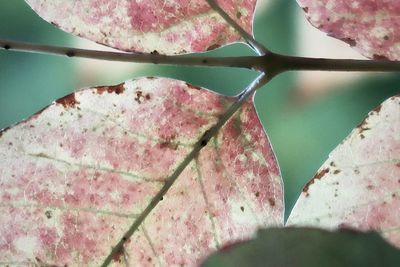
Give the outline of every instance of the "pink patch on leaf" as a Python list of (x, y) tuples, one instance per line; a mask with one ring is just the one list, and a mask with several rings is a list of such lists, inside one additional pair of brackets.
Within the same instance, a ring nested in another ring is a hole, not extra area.
[(329, 35), (344, 41), (357, 48), (364, 55), (370, 58), (396, 60), (400, 60), (400, 16), (400, 2), (397, 0), (360, 0), (356, 1), (338, 0), (298, 0), (299, 5), (305, 10), (308, 18), (313, 25), (325, 32)]
[[(23, 259), (48, 265), (88, 265), (99, 266), (133, 223), (154, 198), (166, 181), (181, 165), (194, 146), (235, 100), (180, 81), (160, 78), (143, 78), (118, 86), (118, 92), (94, 88), (79, 91), (74, 94), (75, 108), (58, 104), (51, 105), (42, 112), (4, 132), (0, 138), (1, 199), (2, 203), (0, 221), (0, 262), (11, 262)], [(261, 124), (257, 118), (252, 102), (248, 101), (186, 167), (169, 190), (141, 224), (132, 237), (124, 241), (124, 248), (112, 257), (117, 263), (126, 252), (130, 265), (150, 266), (156, 264), (195, 266), (207, 255), (227, 243), (250, 238), (258, 227), (283, 225), (283, 191), (276, 161)], [(25, 239), (34, 244), (31, 251), (17, 246)]]
[[(110, 0), (112, 1), (98, 0), (72, 1), (66, 0), (57, 1), (37, 0), (27, 0), (28, 4), (41, 16), (61, 29), (74, 34), (124, 51), (141, 52), (156, 52), (162, 54), (181, 54), (195, 52), (203, 52), (210, 48), (224, 45), (241, 40), (240, 36), (203, 0), (177, 0), (167, 1), (153, 0), (139, 1), (135, 0), (125, 1)], [(256, 0), (218, 0), (218, 4), (248, 32), (252, 33), (253, 16), (255, 10)]]

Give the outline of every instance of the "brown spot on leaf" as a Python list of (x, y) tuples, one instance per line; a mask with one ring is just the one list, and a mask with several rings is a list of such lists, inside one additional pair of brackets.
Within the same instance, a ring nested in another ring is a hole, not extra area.
[(239, 19), (243, 16), (242, 15), (240, 11), (239, 10), (236, 14), (236, 18)]
[(334, 174), (338, 174), (342, 171), (339, 170), (336, 170), (332, 173)]
[(318, 172), (316, 174), (304, 187), (302, 191), (307, 194), (305, 195), (308, 196), (308, 192), (309, 188), (315, 181), (316, 180), (320, 180), (323, 176), (329, 172), (329, 168), (325, 168)]
[(356, 46), (356, 44), (357, 44), (355, 40), (351, 38), (342, 38), (339, 40), (341, 40), (347, 43), (352, 47)]
[(268, 201), (271, 207), (274, 207), (275, 205), (275, 200), (271, 198), (269, 198)]
[(56, 103), (63, 105), (66, 108), (72, 107), (73, 108), (79, 103), (75, 98), (75, 93), (73, 93), (56, 100)]
[(52, 218), (52, 212), (49, 210), (48, 209), (45, 213), (45, 214), (48, 219)]
[(374, 112), (379, 113), (382, 107), (382, 105), (377, 106), (375, 109), (373, 109)]
[(112, 93), (120, 94), (124, 92), (125, 89), (124, 84), (125, 83), (123, 83), (113, 86), (108, 86), (96, 87), (97, 93), (102, 94), (105, 92)]
[(244, 211), (244, 207), (242, 205), (240, 208), (243, 213)]
[(122, 262), (124, 253), (124, 250), (123, 252), (124, 248), (122, 247), (120, 247), (118, 251), (116, 251), (112, 257), (112, 260), (115, 262), (120, 262), (118, 263)]
[(373, 185), (369, 185), (366, 187), (368, 190), (371, 190), (375, 187)]
[(58, 28), (60, 28), (59, 24), (57, 24), (57, 23), (53, 21), (49, 22), (54, 26)]
[(143, 92), (139, 90), (137, 92), (136, 90), (136, 95), (134, 99), (138, 104), (141, 104), (144, 100)]
[(0, 130), (0, 137), (2, 137), (2, 136), (6, 131), (10, 129), (10, 127), (7, 127)]
[(330, 163), (330, 166), (335, 167), (337, 166), (335, 164), (332, 160)]
[(256, 192), (255, 195), (257, 197), (261, 196), (260, 195), (260, 192)]
[(214, 44), (210, 46), (206, 49), (208, 51), (216, 49), (220, 47), (220, 45), (218, 44)]
[(329, 168), (326, 168), (322, 170), (317, 173), (313, 178), (314, 179), (321, 179), (325, 174), (329, 172)]
[(365, 136), (362, 134), (366, 131), (370, 130), (370, 128), (368, 126), (367, 119), (366, 119), (360, 123), (357, 127), (359, 131), (360, 137), (363, 139)]
[(382, 60), (389, 61), (389, 60), (386, 56), (382, 55), (380, 55), (374, 54), (373, 57), (374, 60)]
[(305, 13), (308, 13), (308, 7), (304, 7), (302, 8)]
[(161, 142), (159, 146), (161, 147), (159, 148), (168, 148), (173, 150), (177, 150), (178, 146), (178, 144), (172, 142), (164, 141), (165, 142)]
[(164, 138), (164, 140), (159, 144), (160, 148), (168, 148), (174, 150), (176, 150), (178, 148), (178, 144), (174, 142), (174, 140), (176, 137), (177, 136), (174, 135)]
[(155, 51), (150, 52), (150, 54), (155, 55), (159, 55), (159, 52), (157, 50), (153, 50)]
[(191, 89), (200, 90), (201, 90), (201, 87), (188, 83), (186, 83), (187, 87)]

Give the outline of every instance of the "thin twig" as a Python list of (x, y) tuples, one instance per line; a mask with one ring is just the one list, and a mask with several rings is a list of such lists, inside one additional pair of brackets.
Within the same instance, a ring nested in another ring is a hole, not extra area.
[(133, 223), (129, 229), (120, 240), (113, 248), (101, 266), (105, 267), (109, 265), (116, 254), (121, 251), (125, 243), (134, 233), (140, 226), (153, 209), (155, 208), (178, 178), (183, 171), (198, 154), (202, 148), (206, 146), (209, 141), (223, 126), (242, 105), (250, 95), (251, 97), (256, 89), (264, 85), (269, 81), (271, 77), (265, 75), (267, 74), (262, 73), (245, 89), (242, 92), (237, 98), (236, 102), (231, 105), (227, 110), (219, 119), (217, 123), (207, 130), (194, 146), (192, 150), (183, 160), (172, 174), (166, 179), (165, 183), (158, 193), (154, 196), (148, 205), (141, 213)]
[(272, 76), (285, 71), (354, 71), (387, 72), (396, 72), (400, 71), (400, 61), (375, 60), (334, 59), (320, 58), (311, 58), (282, 55), (269, 52), (265, 55), (261, 56), (218, 57), (180, 56), (169, 56), (154, 54), (146, 54), (115, 52), (82, 49), (44, 45), (5, 40), (0, 40), (0, 49), (38, 53), (53, 54), (62, 56), (90, 58), (94, 59), (141, 63), (194, 66), (213, 67), (226, 67), (245, 68), (268, 73)]
[(264, 58), (263, 62), (264, 66), (260, 68), (265, 72), (273, 73), (275, 75), (287, 71), (351, 71), (374, 72), (400, 72), (400, 61), (378, 60), (367, 60), (345, 59), (314, 58), (289, 56), (271, 53), (262, 57)]
[(236, 30), (239, 34), (255, 52), (259, 55), (264, 55), (268, 53), (269, 52), (267, 48), (265, 46), (258, 42), (247, 32), (233, 19), (217, 4), (215, 0), (206, 0), (210, 7), (216, 11), (219, 15), (223, 17), (226, 22)]
[(0, 40), (0, 49), (19, 51), (38, 53), (52, 54), (70, 57), (79, 57), (95, 59), (126, 62), (145, 63), (159, 64), (176, 65), (199, 66), (232, 67), (259, 70), (254, 62), (260, 62), (260, 58), (256, 56), (232, 57), (216, 57), (182, 56), (169, 56), (156, 54), (136, 53), (113, 52), (105, 51), (81, 49), (65, 47), (52, 46), (5, 40)]

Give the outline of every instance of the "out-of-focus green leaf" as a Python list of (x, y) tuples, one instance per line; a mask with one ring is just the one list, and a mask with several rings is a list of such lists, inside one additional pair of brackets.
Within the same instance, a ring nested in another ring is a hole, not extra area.
[(268, 229), (260, 230), (256, 239), (243, 243), (236, 244), (226, 248), (208, 258), (203, 265), (205, 267), (243, 266), (300, 267), (337, 267), (374, 266), (378, 267), (383, 266), (399, 266), (400, 260), (400, 251), (384, 241), (378, 234), (373, 232), (363, 233), (350, 230), (343, 230), (332, 232), (318, 229), (306, 228), (270, 228)]

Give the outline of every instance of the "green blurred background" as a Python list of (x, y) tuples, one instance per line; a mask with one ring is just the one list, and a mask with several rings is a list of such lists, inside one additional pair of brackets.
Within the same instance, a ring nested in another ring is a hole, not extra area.
[[(270, 138), (278, 159), (285, 185), (286, 217), (292, 208), (303, 186), (314, 174), (319, 167), (326, 159), (329, 153), (363, 118), (373, 108), (385, 99), (400, 92), (400, 76), (391, 74), (367, 75), (333, 86), (327, 82), (320, 84), (321, 91), (303, 94), (308, 89), (299, 87), (299, 73), (286, 73), (278, 77), (258, 91), (255, 102), (259, 115)], [(82, 87), (98, 85), (111, 85), (139, 76), (164, 76), (184, 80), (230, 96), (236, 94), (257, 76), (257, 73), (245, 70), (221, 68), (200, 68), (142, 65), (82, 59), (72, 59), (46, 55), (15, 52), (0, 50), (0, 129), (11, 125), (22, 120), (49, 104), (56, 99)], [(299, 31), (299, 8), (294, 0), (260, 0), (255, 22), (255, 35), (259, 41), (265, 44), (273, 51), (289, 54), (299, 54), (297, 47), (304, 36)], [(83, 45), (80, 40), (55, 28), (42, 20), (21, 0), (0, 0), (0, 38), (47, 44), (70, 46)], [(251, 51), (243, 43), (226, 47), (210, 53), (210, 55), (252, 55)], [(317, 72), (310, 79), (318, 78), (321, 74)], [(341, 80), (341, 74), (337, 73), (337, 80)]]

